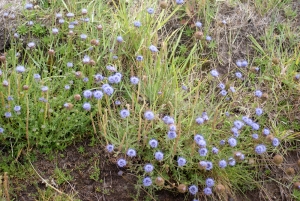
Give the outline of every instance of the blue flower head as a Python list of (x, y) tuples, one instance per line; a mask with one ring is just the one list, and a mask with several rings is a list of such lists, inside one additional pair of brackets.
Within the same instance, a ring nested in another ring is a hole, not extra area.
[(212, 149), (212, 153), (214, 154), (218, 154), (219, 150), (218, 148), (214, 147)]
[(256, 140), (259, 138), (258, 134), (254, 133), (256, 134), (252, 134), (252, 138)]
[(212, 69), (214, 70), (210, 70), (212, 71), (210, 72), (213, 77), (218, 77), (219, 75), (218, 71), (216, 69)]
[(256, 90), (255, 92), (255, 96), (260, 98), (261, 96), (262, 98), (262, 94), (263, 94), (260, 90)]
[(4, 133), (4, 130), (1, 126), (0, 128), (0, 132), (1, 134)]
[(206, 148), (200, 148), (198, 151), (199, 155), (202, 156), (206, 156), (208, 151)]
[(161, 119), (163, 120), (165, 124), (174, 124), (174, 119), (172, 117), (168, 116), (165, 116)]
[(223, 89), (223, 90), (220, 91), (220, 93), (222, 96), (226, 96), (227, 95), (227, 91)]
[(213, 163), (210, 161), (206, 161), (206, 170), (208, 171), (212, 169), (213, 169)]
[(123, 38), (121, 37), (123, 36), (117, 36), (117, 41), (120, 43), (124, 42)]
[(149, 163), (148, 165), (147, 163), (144, 167), (144, 171), (147, 173), (149, 173), (153, 171), (154, 167), (153, 165)]
[(94, 98), (98, 100), (101, 99), (102, 99), (103, 95), (103, 92), (99, 90), (97, 90), (93, 92), (93, 94)]
[(256, 113), (257, 116), (261, 116), (263, 114), (263, 110), (261, 108), (257, 108), (255, 109)]
[(175, 131), (168, 131), (168, 133), (167, 134), (169, 139), (174, 139), (178, 136), (177, 135)]
[(270, 134), (270, 130), (268, 128), (264, 128), (263, 131), (263, 135), (267, 136), (268, 135)]
[(160, 151), (159, 151), (155, 153), (155, 159), (159, 161), (162, 161), (164, 157), (164, 154)]
[(157, 148), (158, 144), (158, 141), (155, 139), (151, 139), (149, 142), (150, 147), (155, 148)]
[(186, 159), (182, 157), (179, 157), (177, 161), (179, 167), (181, 167), (185, 165), (186, 163)]
[(103, 92), (109, 96), (113, 94), (114, 90), (110, 85), (106, 84), (105, 83), (102, 87)]
[(139, 55), (136, 57), (137, 62), (138, 61), (142, 61), (143, 60), (143, 56)]
[(211, 195), (212, 193), (212, 189), (208, 187), (207, 187), (203, 189), (203, 193), (206, 195)]
[(234, 121), (234, 125), (236, 128), (240, 130), (244, 125), (245, 124), (241, 121), (238, 120)]
[(202, 23), (199, 21), (198, 20), (195, 24), (195, 25), (197, 28), (201, 28), (202, 27)]
[(84, 110), (89, 111), (91, 110), (91, 104), (87, 102), (85, 103), (84, 103), (82, 107), (83, 107)]
[(114, 149), (114, 145), (110, 144), (109, 143), (106, 147), (106, 149), (109, 153), (113, 152)]
[(146, 111), (144, 114), (145, 119), (148, 120), (153, 120), (155, 116), (153, 112), (151, 111)]
[(233, 159), (232, 157), (228, 159), (228, 164), (231, 166), (235, 166), (236, 162), (234, 158)]
[(143, 180), (143, 185), (146, 187), (148, 187), (152, 185), (152, 181), (150, 177), (145, 177)]
[(273, 146), (275, 147), (279, 146), (280, 142), (278, 138), (273, 138), (272, 143)]
[(18, 105), (14, 107), (14, 111), (16, 112), (20, 112), (21, 108), (21, 106), (18, 106)]
[(223, 169), (224, 168), (227, 166), (227, 162), (224, 160), (220, 160), (219, 163), (219, 167)]
[(150, 51), (154, 53), (154, 52), (158, 52), (158, 50), (156, 46), (152, 45), (150, 45), (149, 48)]
[(125, 159), (120, 158), (119, 160), (118, 158), (117, 165), (122, 168), (123, 167), (125, 167), (127, 163)]
[(212, 178), (207, 178), (205, 184), (206, 182), (206, 186), (210, 188), (213, 187), (215, 182), (214, 181)]
[(228, 139), (228, 142), (231, 147), (235, 147), (237, 144), (237, 142), (235, 138), (232, 137)]
[(92, 91), (88, 90), (86, 90), (83, 92), (83, 96), (88, 99), (89, 98), (91, 98), (93, 94)]
[(255, 152), (258, 154), (264, 154), (262, 153), (266, 152), (266, 146), (262, 144), (260, 144), (255, 147)]
[(134, 21), (134, 23), (133, 23), (135, 27), (139, 28), (140, 26), (141, 28), (141, 22), (139, 21)]
[(148, 8), (147, 11), (149, 14), (153, 14), (154, 13), (154, 9), (152, 8)]
[(136, 151), (134, 149), (130, 148), (129, 148), (127, 152), (127, 155), (130, 157), (135, 157), (136, 155)]
[(192, 195), (196, 195), (198, 192), (198, 187), (196, 185), (192, 185), (189, 187), (189, 191)]
[(241, 72), (236, 72), (235, 75), (237, 78), (242, 79), (243, 76)]
[(176, 4), (179, 5), (180, 5), (184, 4), (184, 0), (176, 0)]
[(130, 78), (130, 82), (134, 85), (137, 85), (139, 82), (139, 78), (138, 78), (134, 76)]
[(129, 116), (130, 114), (129, 110), (126, 109), (122, 109), (120, 112), (121, 119), (122, 117), (123, 119)]
[(196, 123), (200, 125), (204, 123), (204, 119), (201, 117), (197, 117), (195, 121), (196, 121)]

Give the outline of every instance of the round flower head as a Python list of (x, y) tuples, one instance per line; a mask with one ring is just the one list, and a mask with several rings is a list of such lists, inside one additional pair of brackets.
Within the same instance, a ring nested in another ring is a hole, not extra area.
[(96, 82), (96, 83), (101, 81), (105, 78), (100, 74), (96, 74), (95, 76), (94, 74), (94, 79)]
[(225, 84), (223, 83), (219, 83), (218, 87), (221, 89), (225, 89)]
[(236, 72), (235, 75), (237, 78), (242, 79), (242, 77), (243, 77), (241, 72)]
[(89, 81), (88, 77), (84, 77), (83, 80), (83, 82), (88, 82)]
[(143, 185), (146, 187), (148, 187), (152, 185), (152, 181), (150, 177), (145, 177), (143, 180)]
[(114, 90), (111, 86), (107, 84), (106, 87), (102, 87), (104, 93), (108, 95), (109, 96), (113, 94)]
[(208, 114), (207, 116), (207, 112), (203, 112), (202, 114), (202, 118), (206, 121), (210, 120), (209, 119)]
[(236, 139), (231, 137), (231, 138), (228, 139), (228, 142), (231, 147), (235, 147), (237, 144), (237, 143)]
[(256, 113), (257, 116), (261, 116), (263, 114), (263, 110), (261, 108), (257, 108), (255, 109)]
[(74, 14), (69, 12), (70, 13), (68, 13), (65, 15), (69, 18), (76, 16)]
[(154, 9), (152, 8), (148, 8), (147, 11), (149, 14), (153, 14), (154, 13)]
[(109, 153), (113, 152), (114, 149), (114, 145), (110, 144), (109, 143), (106, 147), (106, 149)]
[(14, 111), (16, 112), (20, 112), (21, 108), (21, 106), (18, 106), (18, 105), (14, 107)]
[(235, 166), (236, 162), (234, 158), (229, 158), (228, 160), (228, 164), (231, 166)]
[(242, 60), (238, 60), (237, 59), (236, 64), (238, 67), (242, 67)]
[(130, 157), (135, 157), (136, 155), (136, 151), (134, 149), (130, 148), (129, 148), (127, 152), (127, 155)]
[(258, 134), (252, 134), (252, 138), (256, 140), (259, 138)]
[(152, 45), (150, 45), (149, 48), (150, 51), (153, 52), (158, 52), (158, 50), (156, 46)]
[(214, 186), (214, 180), (211, 178), (207, 178), (205, 184), (206, 182), (206, 186), (209, 187), (209, 188)]
[(202, 23), (199, 21), (198, 20), (195, 24), (196, 27), (201, 28), (202, 27)]
[(94, 91), (93, 94), (94, 98), (98, 100), (101, 99), (102, 99), (103, 95), (102, 91), (98, 90)]
[(180, 5), (184, 4), (184, 0), (176, 0), (176, 4), (179, 5)]
[(165, 116), (161, 119), (163, 120), (165, 124), (174, 124), (174, 119), (172, 117), (168, 116)]
[(238, 120), (234, 121), (234, 125), (236, 128), (240, 130), (244, 125), (245, 124), (241, 121)]
[(42, 86), (41, 88), (42, 92), (47, 92), (49, 88), (46, 86)]
[(207, 150), (206, 148), (200, 148), (198, 151), (199, 155), (202, 156), (206, 156), (208, 151)]
[(213, 163), (209, 161), (206, 161), (206, 170), (208, 171), (212, 169), (213, 167)]
[(52, 28), (52, 32), (54, 35), (58, 34), (59, 30), (56, 28)]
[[(204, 137), (202, 135), (198, 134), (197, 133), (194, 137), (194, 140), (199, 146), (200, 140), (204, 140)], [(206, 146), (206, 143), (205, 144)]]
[(247, 67), (248, 66), (248, 62), (246, 60), (242, 60), (241, 65), (243, 67)]
[(212, 193), (212, 189), (208, 187), (207, 187), (203, 189), (204, 194), (207, 195), (211, 195)]
[(4, 130), (1, 126), (0, 128), (0, 132), (1, 134), (4, 133)]
[(117, 36), (117, 41), (120, 43), (124, 42), (123, 38), (121, 37), (123, 36)]
[(267, 136), (268, 135), (270, 134), (270, 130), (268, 128), (264, 128), (263, 131), (263, 135)]
[(189, 191), (192, 195), (196, 195), (198, 192), (198, 187), (196, 185), (192, 185), (189, 187)]
[(210, 72), (213, 77), (218, 77), (219, 75), (218, 71), (214, 69), (212, 70), (210, 71), (212, 72)]
[(185, 165), (186, 163), (186, 159), (182, 157), (179, 157), (177, 161), (179, 167), (181, 167)]
[(85, 55), (82, 61), (84, 64), (89, 64), (91, 60), (91, 58), (87, 55)]
[(86, 40), (87, 39), (87, 35), (85, 34), (81, 34), (80, 37), (82, 40)]
[(141, 22), (139, 21), (134, 21), (134, 23), (133, 23), (135, 27), (139, 28), (140, 26), (141, 28)]
[(65, 20), (61, 18), (61, 19), (58, 20), (59, 24), (63, 24), (65, 21)]
[(120, 167), (125, 167), (127, 163), (125, 159), (120, 158), (119, 160), (118, 158), (117, 165)]
[(258, 154), (264, 154), (262, 153), (266, 152), (266, 146), (262, 144), (260, 144), (255, 147), (255, 152)]
[(200, 161), (199, 164), (200, 169), (206, 169), (207, 167), (207, 162), (205, 161)]
[(42, 77), (38, 74), (34, 74), (33, 76), (36, 81), (39, 81), (41, 78)]
[(70, 88), (70, 86), (69, 85), (65, 85), (64, 89), (65, 87), (65, 90), (69, 90)]
[(29, 3), (26, 3), (25, 5), (25, 9), (30, 10), (34, 9), (33, 8), (33, 4)]
[(142, 61), (143, 60), (143, 56), (139, 55), (136, 57), (137, 62), (138, 61)]
[(260, 127), (259, 124), (255, 123), (252, 123), (251, 126), (253, 130), (259, 130)]
[(151, 111), (146, 111), (144, 114), (145, 119), (149, 120), (153, 120), (155, 116), (153, 112)]
[(120, 100), (116, 100), (115, 103), (115, 105), (121, 105), (121, 101)]
[(130, 80), (131, 84), (136, 85), (139, 83), (139, 78), (133, 76), (133, 77), (130, 78)]
[(222, 96), (226, 96), (227, 95), (227, 91), (225, 90), (221, 90), (220, 93)]
[(148, 165), (147, 163), (144, 167), (144, 171), (147, 173), (149, 173), (153, 171), (154, 167), (153, 165), (149, 163)]
[(218, 148), (214, 147), (212, 149), (212, 153), (214, 154), (218, 154), (219, 150)]
[(220, 145), (225, 145), (226, 141), (224, 140), (220, 140)]
[(155, 153), (155, 159), (159, 161), (162, 161), (164, 156), (165, 155), (161, 152), (159, 151)]
[(279, 146), (280, 142), (278, 138), (273, 138), (272, 143), (273, 146), (275, 147)]
[(121, 119), (122, 117), (123, 119), (129, 116), (130, 114), (129, 110), (126, 109), (122, 109), (120, 112)]
[(219, 160), (219, 167), (221, 168), (225, 168), (227, 166), (227, 162), (225, 160), (221, 160), (220, 162)]
[(88, 99), (89, 98), (91, 98), (93, 94), (92, 91), (88, 90), (86, 90), (83, 92), (83, 96)]
[(8, 96), (7, 99), (8, 101), (12, 101), (13, 99), (13, 97), (12, 96)]
[(255, 92), (255, 96), (260, 98), (261, 96), (262, 98), (262, 94), (263, 94), (260, 90), (256, 90)]
[(199, 118), (195, 118), (197, 119), (195, 120), (197, 124), (201, 125), (202, 124), (204, 123), (204, 119), (201, 117), (197, 117)]
[(169, 130), (172, 131), (176, 131), (176, 125), (172, 124), (169, 126)]
[(167, 134), (169, 139), (174, 139), (178, 136), (177, 135), (175, 131), (168, 131), (168, 133)]
[(20, 65), (16, 67), (16, 72), (19, 73), (24, 73), (26, 69), (24, 68), (26, 67)]
[(212, 39), (212, 37), (208, 35), (206, 37), (206, 41), (211, 41)]
[(11, 118), (12, 116), (11, 112), (5, 112), (4, 116), (6, 117), (4, 118)]
[(229, 90), (233, 93), (237, 92), (236, 91), (234, 87), (232, 86), (230, 86)]
[(232, 127), (231, 130), (232, 133), (235, 134), (237, 133), (238, 135), (239, 131), (236, 127)]
[(86, 102), (86, 103), (83, 104), (83, 109), (87, 111), (90, 111), (91, 109), (91, 104)]
[(158, 141), (155, 139), (151, 139), (149, 142), (150, 147), (155, 148), (157, 148), (158, 144)]

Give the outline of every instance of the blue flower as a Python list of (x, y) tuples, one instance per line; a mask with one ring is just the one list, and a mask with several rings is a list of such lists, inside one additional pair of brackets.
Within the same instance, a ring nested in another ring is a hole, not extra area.
[(251, 125), (252, 129), (255, 130), (259, 130), (260, 127), (259, 124), (253, 122)]
[(64, 89), (65, 87), (65, 90), (69, 90), (70, 88), (70, 86), (69, 85), (65, 85)]
[(172, 131), (176, 131), (176, 125), (172, 124), (169, 126), (169, 130)]
[(138, 78), (134, 76), (130, 78), (130, 80), (131, 84), (136, 85), (139, 83), (139, 78)]
[(120, 100), (116, 100), (115, 103), (115, 105), (121, 105), (121, 101)]
[(127, 163), (125, 159), (120, 158), (119, 160), (118, 158), (117, 165), (120, 167), (125, 167)]
[(192, 185), (189, 187), (189, 191), (192, 195), (196, 195), (198, 192), (198, 187), (196, 185)]
[(155, 148), (157, 148), (158, 144), (158, 141), (155, 139), (151, 139), (149, 142), (150, 147)]
[(203, 136), (198, 134), (197, 133), (194, 137), (194, 140), (199, 146), (204, 147), (206, 146), (206, 141), (205, 141)]
[(184, 0), (176, 0), (176, 4), (179, 5), (180, 5), (184, 4)]
[(254, 133), (256, 134), (252, 134), (252, 138), (256, 140), (259, 138), (258, 134)]
[(14, 111), (16, 112), (20, 112), (21, 108), (21, 106), (18, 106), (18, 105), (14, 107)]
[(231, 166), (235, 166), (236, 162), (234, 158), (229, 158), (228, 160), (228, 164)]
[(242, 61), (241, 60), (237, 60), (236, 63), (237, 66), (240, 67), (242, 66)]
[(212, 193), (212, 189), (208, 187), (207, 187), (203, 189), (204, 194), (207, 195), (211, 195)]
[(114, 90), (109, 84), (104, 84), (102, 87), (103, 92), (109, 96), (113, 94)]
[(129, 116), (130, 114), (129, 110), (126, 109), (122, 109), (120, 112), (121, 119), (122, 117), (123, 119)]
[(82, 34), (81, 33), (80, 38), (83, 40), (87, 39), (87, 35), (86, 34)]
[(179, 167), (181, 167), (185, 165), (186, 163), (186, 159), (182, 157), (179, 157), (177, 161)]
[(161, 151), (157, 151), (155, 154), (155, 159), (159, 161), (162, 161), (164, 157), (164, 155)]
[(153, 14), (154, 13), (154, 9), (152, 8), (148, 8), (147, 11), (149, 14)]
[(228, 142), (231, 147), (235, 147), (237, 144), (237, 143), (236, 139), (231, 137), (231, 138), (228, 139)]
[(174, 124), (174, 119), (172, 117), (168, 116), (165, 116), (161, 119), (163, 120), (165, 124)]
[(257, 116), (261, 116), (263, 114), (263, 110), (261, 108), (257, 108), (255, 109), (256, 113)]
[(93, 94), (92, 91), (88, 90), (86, 90), (83, 92), (83, 96), (88, 99), (89, 98), (91, 98)]
[(234, 127), (232, 127), (231, 130), (232, 133), (235, 134), (239, 134), (239, 132), (238, 128)]
[(117, 36), (117, 41), (120, 43), (124, 42), (123, 38), (121, 37), (123, 36)]
[(225, 160), (221, 160), (220, 162), (219, 160), (219, 167), (221, 168), (225, 168), (227, 166), (227, 162)]
[(11, 118), (12, 116), (11, 112), (5, 112), (4, 116), (6, 117), (4, 118)]
[(279, 146), (280, 142), (278, 138), (273, 138), (272, 143), (273, 146), (275, 147)]
[(264, 154), (262, 153), (266, 152), (266, 146), (262, 144), (260, 144), (255, 147), (255, 152), (258, 154)]
[(218, 85), (220, 89), (225, 89), (225, 84), (223, 83), (219, 83), (219, 85)]
[(266, 136), (270, 134), (270, 130), (268, 128), (264, 128), (263, 130), (263, 134)]
[(234, 125), (236, 128), (240, 130), (244, 125), (245, 124), (241, 121), (238, 120), (234, 121)]
[(91, 109), (91, 104), (87, 102), (83, 104), (83, 109), (87, 111), (90, 111)]
[(150, 51), (153, 52), (158, 52), (158, 50), (156, 46), (152, 45), (150, 45), (149, 48)]
[(245, 60), (244, 59), (241, 63), (242, 68), (243, 67), (247, 67), (248, 66), (248, 62)]
[(197, 117), (199, 118), (195, 118), (197, 119), (195, 120), (197, 124), (201, 125), (202, 124), (204, 123), (204, 119), (201, 117)]
[(34, 74), (33, 76), (36, 81), (39, 81), (41, 78), (42, 77), (38, 74)]
[(144, 167), (144, 171), (147, 173), (149, 173), (153, 171), (154, 167), (153, 165), (149, 163), (148, 165), (147, 163)]
[(168, 131), (168, 133), (167, 134), (169, 139), (174, 139), (178, 136), (177, 135), (175, 131)]
[(207, 41), (211, 41), (212, 39), (212, 37), (208, 35), (207, 34), (206, 39)]
[(134, 23), (133, 23), (135, 27), (139, 28), (140, 26), (141, 28), (141, 22), (139, 21), (134, 21)]
[(213, 187), (215, 182), (214, 181), (212, 178), (207, 178), (205, 184), (206, 182), (206, 186), (209, 187)]
[(29, 3), (26, 3), (25, 5), (25, 9), (29, 10), (33, 9), (33, 4)]
[(202, 27), (202, 23), (199, 21), (198, 20), (195, 24), (196, 27), (201, 28)]
[(138, 61), (142, 61), (143, 60), (143, 56), (139, 55), (136, 57), (137, 62)]
[(110, 144), (109, 143), (106, 147), (106, 149), (109, 153), (113, 152), (114, 149), (114, 145)]
[(148, 187), (152, 185), (152, 181), (150, 177), (145, 177), (143, 180), (143, 185), (146, 187)]
[(241, 72), (236, 72), (235, 75), (237, 78), (242, 79), (242, 77), (243, 77)]
[(146, 111), (144, 114), (145, 119), (149, 120), (153, 120), (155, 116), (153, 112), (151, 111)]
[(136, 151), (134, 149), (130, 148), (129, 148), (127, 152), (127, 155), (130, 157), (135, 157), (136, 155)]
[(102, 99), (103, 95), (103, 92), (99, 90), (97, 90), (93, 92), (93, 94), (94, 98), (98, 100), (101, 99)]
[(262, 94), (263, 94), (260, 90), (256, 90), (255, 92), (255, 96), (260, 98), (261, 96), (262, 98)]
[(206, 148), (200, 148), (198, 151), (199, 155), (202, 156), (206, 156), (208, 151), (207, 150)]
[(89, 81), (88, 77), (84, 77), (83, 80), (83, 82), (88, 82)]
[(26, 69), (24, 68), (26, 67), (20, 65), (16, 67), (16, 72), (19, 73), (24, 73)]
[(213, 163), (210, 161), (206, 161), (206, 170), (208, 171), (212, 169), (213, 169)]
[(4, 133), (4, 130), (1, 126), (0, 128), (0, 132), (1, 134)]
[(220, 140), (220, 145), (225, 145), (226, 141), (224, 140)]
[(214, 147), (212, 149), (212, 153), (214, 154), (218, 154), (219, 150), (218, 148)]
[(223, 89), (223, 90), (220, 91), (220, 93), (222, 96), (226, 96), (227, 95), (227, 91)]
[(235, 93), (236, 91), (234, 87), (233, 86), (229, 86), (231, 87), (229, 88), (232, 93)]
[(218, 77), (219, 75), (218, 71), (216, 69), (212, 69), (214, 70), (210, 70), (212, 71), (210, 72), (213, 77)]

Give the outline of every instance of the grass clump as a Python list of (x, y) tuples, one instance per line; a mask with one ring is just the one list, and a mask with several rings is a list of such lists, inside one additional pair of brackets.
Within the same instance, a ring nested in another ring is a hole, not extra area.
[[(228, 41), (228, 45), (233, 45), (239, 36), (224, 19), (221, 24), (214, 21), (215, 10), (221, 7), (221, 4), (208, 2), (203, 6), (192, 1), (183, 5), (180, 0), (173, 3), (150, 1), (144, 4), (132, 1), (113, 1), (109, 3), (97, 1), (83, 3), (74, 1), (56, 1), (50, 4), (43, 2), (37, 7), (24, 10), (25, 19), (13, 35), (10, 47), (3, 53), (1, 63), (0, 109), (1, 143), (4, 152), (16, 160), (25, 152), (30, 153), (32, 149), (39, 149), (48, 154), (53, 149), (62, 150), (75, 141), (87, 136), (92, 139), (92, 144), (99, 144), (104, 147), (119, 168), (129, 170), (138, 176), (138, 186), (147, 190), (151, 194), (156, 189), (172, 189), (181, 193), (188, 193), (197, 199), (208, 195), (213, 199), (225, 199), (228, 195), (233, 196), (238, 191), (244, 192), (261, 186), (258, 173), (264, 165), (280, 165), (289, 143), (294, 142), (296, 136), (289, 131), (299, 132), (293, 109), (299, 85), (297, 50), (293, 52), (299, 40), (289, 26), (276, 27), (272, 24), (266, 28), (266, 35), (259, 39), (248, 35), (252, 53), (238, 53), (232, 59), (226, 73), (218, 61), (221, 46), (218, 42), (218, 37), (228, 28), (233, 35)], [(72, 179), (69, 175), (56, 168), (59, 184)], [(94, 171), (90, 176), (94, 181), (99, 179), (100, 170), (95, 164)], [(267, 7), (261, 7), (260, 11), (262, 15), (271, 9), (273, 4), (269, 3)], [(214, 23), (218, 28), (215, 34), (211, 28)], [(279, 31), (276, 37), (272, 38), (271, 31)], [(173, 26), (172, 19), (182, 25)], [(202, 13), (193, 13), (199, 6)], [(79, 152), (84, 153), (84, 149), (78, 148)], [(258, 6), (265, 3), (257, 1)], [(41, 16), (47, 18), (41, 22)], [(46, 12), (52, 13), (45, 17)]]

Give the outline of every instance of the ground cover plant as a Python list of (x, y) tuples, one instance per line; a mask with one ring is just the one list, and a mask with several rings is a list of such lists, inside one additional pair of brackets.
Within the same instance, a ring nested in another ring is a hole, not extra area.
[[(7, 182), (8, 175), (17, 180), (26, 179), (27, 174), (38, 176), (47, 187), (32, 195), (33, 199), (46, 200), (90, 200), (75, 193), (62, 192), (59, 187), (66, 183), (70, 185), (75, 181), (66, 164), (55, 167), (52, 180), (45, 180), (32, 165), (39, 162), (36, 155), (52, 158), (59, 152), (62, 159), (65, 151), (70, 145), (88, 140), (89, 146), (102, 148), (96, 152), (119, 169), (112, 174), (130, 174), (135, 176), (137, 193), (132, 199), (141, 200), (139, 196), (144, 193), (144, 200), (155, 200), (157, 190), (166, 190), (183, 194), (185, 200), (226, 200), (245, 195), (247, 191), (256, 189), (260, 199), (271, 200), (277, 199), (265, 184), (271, 181), (280, 187), (282, 200), (300, 199), (298, 167), (299, 115), (299, 83), (300, 79), (299, 64), (299, 4), (295, 1), (230, 1), (226, 2), (200, 1), (89, 1), (55, 1), (23, 2), (23, 8), (18, 15), (4, 10), (1, 16), (9, 41), (1, 53), (0, 124), (2, 155), (1, 169)], [(97, 157), (88, 154), (85, 165), (90, 166), (89, 179), (100, 182), (102, 167)], [(17, 200), (19, 187), (9, 188), (4, 184), (4, 197), (9, 200), (9, 194)], [(77, 152), (85, 156), (87, 147), (78, 146)], [(10, 20), (18, 20), (18, 26), (11, 29)], [(92, 191), (108, 194), (101, 188)]]

